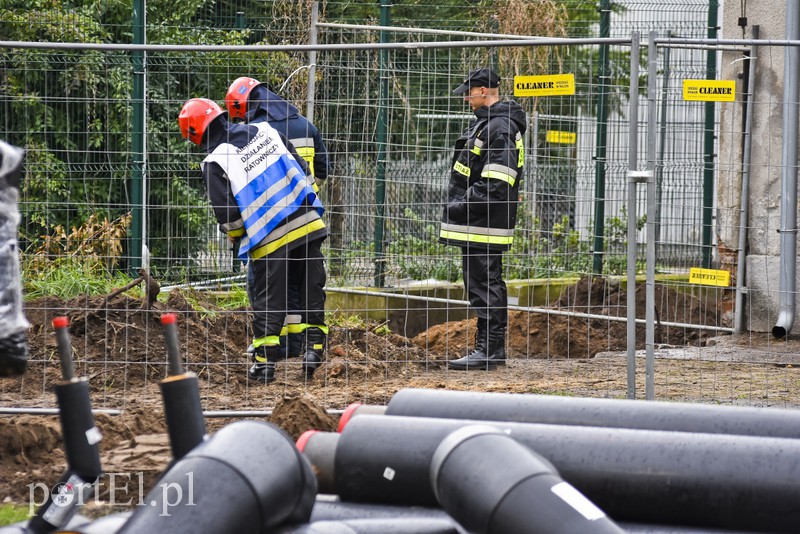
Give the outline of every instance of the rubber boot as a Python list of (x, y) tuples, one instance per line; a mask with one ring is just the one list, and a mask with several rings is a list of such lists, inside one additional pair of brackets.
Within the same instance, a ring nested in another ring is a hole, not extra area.
[(248, 371), (247, 376), (249, 380), (265, 383), (271, 382), (275, 380), (276, 363), (281, 357), (281, 348), (277, 345), (272, 346), (261, 346), (254, 349), (253, 355), (254, 363)]
[(279, 337), (280, 342), (281, 352), (284, 358), (302, 357), (304, 354), (304, 345), (305, 337), (303, 333), (291, 333), (284, 336), (283, 335)]
[(324, 354), (326, 338), (326, 334), (319, 328), (315, 327), (311, 327), (305, 330), (306, 338), (306, 349), (303, 357), (302, 364), (306, 376), (310, 378), (314, 373), (324, 360)]
[(487, 320), (478, 317), (477, 324), (477, 330), (475, 334), (475, 340), (473, 350), (463, 357), (458, 359), (448, 361), (448, 368), (457, 370), (476, 369), (480, 368), (480, 362), (485, 362), (487, 358), (486, 350), (487, 336)]
[(301, 333), (291, 333), (287, 335), (287, 344), (288, 356), (289, 358), (300, 357), (304, 356), (304, 348), (305, 336)]

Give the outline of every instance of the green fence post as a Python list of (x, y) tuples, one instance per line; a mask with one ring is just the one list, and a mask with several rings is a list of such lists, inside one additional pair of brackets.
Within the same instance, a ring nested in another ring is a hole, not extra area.
[[(144, 210), (143, 203), (144, 149), (145, 145), (144, 132), (145, 109), (144, 104), (145, 82), (145, 56), (143, 51), (135, 49), (132, 53), (133, 87), (132, 106), (131, 157), (132, 164), (130, 188), (132, 215), (129, 255), (130, 259), (129, 270), (134, 273), (142, 266)], [(133, 20), (132, 24), (133, 44), (145, 44), (145, 23), (146, 19), (145, 10), (146, 0), (133, 0)]]
[[(604, 255), (605, 184), (607, 160), (606, 154), (607, 150), (608, 113), (607, 98), (609, 70), (609, 44), (600, 44), (598, 84), (596, 149), (595, 156), (595, 207), (593, 257), (593, 273), (602, 274)], [(600, 38), (606, 38), (610, 37), (610, 0), (600, 0)]]
[[(703, 193), (702, 223), (703, 227), (702, 234), (702, 267), (711, 268), (712, 252), (712, 227), (714, 184), (714, 158), (715, 130), (715, 102), (705, 102), (704, 148)], [(708, 39), (716, 39), (718, 28), (718, 0), (709, 0), (708, 25)], [(706, 79), (716, 79), (717, 75), (716, 70), (717, 54), (715, 49), (710, 48), (707, 53)]]
[[(377, 146), (376, 185), (376, 215), (374, 231), (375, 268), (374, 283), (376, 287), (383, 287), (385, 282), (385, 269), (383, 249), (385, 222), (385, 185), (387, 133), (387, 111), (389, 92), (388, 49), (382, 49), (379, 53), (379, 61), (380, 91), (377, 121), (376, 141)], [(380, 26), (390, 26), (390, 14), (391, 0), (380, 0)], [(389, 33), (381, 29), (380, 36), (380, 42), (386, 44), (389, 40)]]

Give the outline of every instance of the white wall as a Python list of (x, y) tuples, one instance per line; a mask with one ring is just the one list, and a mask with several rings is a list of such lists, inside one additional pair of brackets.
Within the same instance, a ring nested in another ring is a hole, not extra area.
[[(762, 332), (771, 330), (777, 319), (779, 296), (779, 269), (780, 251), (778, 230), (780, 226), (781, 161), (784, 52), (783, 47), (760, 47), (755, 60), (757, 72), (754, 99), (748, 223), (746, 271), (746, 284), (748, 291), (746, 315), (750, 330)], [(717, 199), (717, 233), (722, 267), (735, 271), (736, 252), (738, 248), (741, 189), (742, 183), (742, 107), (740, 103), (721, 105)], [(786, 0), (763, 0), (747, 3), (747, 21), (749, 25), (759, 25), (761, 39), (785, 39), (785, 23)], [(742, 38), (742, 30), (736, 23), (741, 14), (741, 2), (728, 0), (722, 6), (722, 38)], [(743, 69), (742, 52), (730, 52), (721, 54), (720, 79), (736, 79), (737, 92), (741, 92)], [(749, 27), (745, 37), (751, 38)]]

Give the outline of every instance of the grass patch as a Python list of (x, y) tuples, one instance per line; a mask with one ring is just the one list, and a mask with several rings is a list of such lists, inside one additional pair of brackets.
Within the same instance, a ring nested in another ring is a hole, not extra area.
[[(53, 260), (47, 270), (37, 270), (30, 268), (29, 264), (23, 263), (24, 282), (23, 293), (26, 300), (49, 296), (61, 298), (66, 301), (78, 296), (89, 295), (105, 295), (117, 288), (124, 286), (133, 279), (124, 273), (118, 272), (113, 275), (96, 263), (83, 258), (73, 257), (66, 257)], [(136, 298), (144, 295), (140, 285), (125, 293)]]
[(29, 508), (27, 505), (20, 505), (7, 503), (5, 504), (0, 504), (0, 526), (5, 526), (27, 520)]

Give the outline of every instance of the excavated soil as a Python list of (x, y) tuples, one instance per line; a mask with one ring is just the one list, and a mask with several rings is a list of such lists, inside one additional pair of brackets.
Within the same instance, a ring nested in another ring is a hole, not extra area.
[[(94, 409), (122, 411), (116, 415), (97, 413), (94, 420), (104, 436), (99, 446), (105, 473), (138, 473), (146, 490), (170, 462), (171, 454), (165, 426), (159, 384), (166, 376), (166, 350), (160, 318), (166, 311), (178, 314), (179, 347), (187, 370), (197, 375), (203, 409), (212, 412), (205, 419), (209, 433), (242, 416), (272, 422), (295, 439), (307, 429), (335, 431), (339, 412), (352, 402), (385, 404), (397, 390), (409, 387), (576, 395), (625, 398), (627, 385), (626, 356), (594, 358), (600, 352), (626, 350), (626, 323), (596, 316), (626, 317), (628, 300), (624, 289), (599, 278), (583, 280), (565, 292), (549, 313), (510, 312), (507, 340), (508, 365), (489, 372), (460, 372), (446, 369), (445, 360), (462, 355), (472, 344), (476, 319), (439, 324), (411, 339), (388, 332), (384, 324), (343, 319), (331, 325), (326, 362), (310, 380), (305, 378), (296, 358), (278, 364), (278, 380), (267, 386), (247, 382), (244, 375), (249, 363), (244, 352), (250, 336), (247, 310), (221, 311), (205, 293), (172, 291), (165, 302), (156, 302), (153, 309), (143, 309), (143, 302), (121, 295), (106, 302), (103, 297), (78, 298), (66, 302), (55, 299), (40, 299), (26, 303), (32, 360), (24, 377), (0, 380), (0, 408), (27, 409), (56, 408), (53, 387), (63, 381), (52, 318), (67, 315), (76, 375), (88, 379)], [(711, 360), (657, 360), (656, 365), (656, 398), (662, 399), (766, 405), (800, 406), (800, 378), (796, 367), (717, 361)], [(55, 484), (65, 467), (59, 419), (54, 415), (0, 414), (0, 501), (28, 504), (31, 483)], [(702, 298), (664, 286), (656, 286), (656, 345), (661, 346), (703, 346), (716, 332), (683, 326), (687, 324), (720, 325), (729, 318), (729, 293), (705, 291)], [(636, 397), (644, 397), (644, 363), (636, 362)], [(645, 318), (645, 285), (636, 292), (637, 317)], [(645, 325), (636, 326), (637, 349), (645, 348)], [(562, 316), (563, 311), (578, 312), (589, 316)]]

